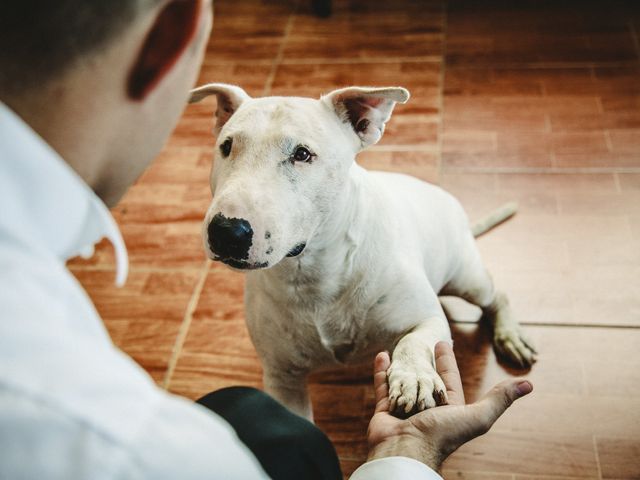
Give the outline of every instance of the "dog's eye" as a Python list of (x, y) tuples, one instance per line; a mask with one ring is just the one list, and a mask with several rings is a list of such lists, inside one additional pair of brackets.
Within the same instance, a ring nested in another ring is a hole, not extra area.
[(292, 161), (309, 163), (314, 155), (306, 148), (304, 147), (298, 147), (292, 157)]
[(232, 139), (233, 138), (229, 137), (220, 145), (220, 150), (223, 156), (224, 157), (228, 157), (231, 151), (232, 145)]

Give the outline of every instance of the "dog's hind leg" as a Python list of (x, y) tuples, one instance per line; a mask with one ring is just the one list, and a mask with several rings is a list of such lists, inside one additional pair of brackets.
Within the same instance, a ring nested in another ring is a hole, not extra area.
[(441, 294), (453, 295), (461, 297), (469, 302), (482, 308), (484, 318), (490, 321), (493, 329), (493, 345), (497, 352), (504, 358), (524, 368), (530, 367), (536, 360), (536, 351), (531, 341), (527, 339), (513, 313), (505, 293), (495, 289), (492, 279), (482, 262), (474, 240), (470, 237), (465, 253), (463, 264), (452, 280), (446, 285)]

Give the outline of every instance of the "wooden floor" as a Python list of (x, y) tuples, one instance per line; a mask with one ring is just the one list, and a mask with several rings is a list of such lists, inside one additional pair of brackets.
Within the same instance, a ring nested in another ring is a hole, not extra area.
[[(528, 374), (536, 391), (511, 409), (487, 435), (464, 446), (444, 465), (446, 479), (640, 479), (640, 1), (412, 0), (393, 1), (335, 0), (333, 17), (319, 20), (310, 13), (309, 2), (218, 0), (214, 30), (199, 82), (222, 81), (241, 85), (255, 96), (275, 94), (316, 96), (345, 85), (403, 85), (412, 91), (411, 103), (397, 108), (382, 142), (358, 158), (365, 167), (408, 173), (443, 186), (459, 198), (473, 219), (508, 200), (518, 200), (521, 209), (514, 219), (479, 240), (480, 249), (498, 285), (509, 293), (517, 314), (540, 349), (540, 360)], [(261, 369), (243, 323), (243, 276), (204, 259), (199, 226), (209, 202), (208, 175), (212, 159), (211, 119), (214, 100), (188, 107), (179, 127), (158, 159), (114, 210), (131, 255), (131, 273), (125, 289), (115, 289), (112, 247), (103, 244), (91, 261), (72, 261), (71, 268), (90, 293), (116, 343), (143, 365), (161, 386), (191, 399), (219, 387), (237, 384), (261, 386)], [(310, 382), (318, 424), (335, 442), (346, 477), (366, 458), (365, 432), (373, 401), (368, 368), (362, 368), (316, 375)], [(485, 328), (472, 322), (475, 312), (458, 305), (456, 317), (465, 322), (453, 324), (457, 353), (468, 397), (473, 400), (497, 381), (520, 373), (496, 362)]]

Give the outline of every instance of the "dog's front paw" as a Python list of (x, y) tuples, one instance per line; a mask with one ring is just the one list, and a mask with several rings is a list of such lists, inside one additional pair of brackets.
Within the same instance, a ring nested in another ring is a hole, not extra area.
[(408, 363), (395, 360), (391, 364), (387, 372), (389, 390), (390, 412), (403, 416), (418, 412), (439, 405), (447, 404), (446, 386), (431, 364), (417, 365), (412, 362)]
[(529, 368), (536, 360), (536, 350), (532, 343), (523, 333), (519, 327), (513, 327), (511, 328), (505, 328), (501, 329), (497, 328), (494, 334), (494, 346), (496, 350), (501, 356), (523, 368)]

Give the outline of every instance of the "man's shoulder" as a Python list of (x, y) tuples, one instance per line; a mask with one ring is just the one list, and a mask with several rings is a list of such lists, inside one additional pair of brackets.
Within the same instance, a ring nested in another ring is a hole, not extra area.
[(157, 396), (155, 385), (141, 367), (114, 346), (100, 318), (86, 293), (61, 260), (0, 241), (0, 302), (3, 306), (0, 316), (0, 395), (22, 396), (25, 404), (40, 404), (44, 412), (56, 413), (51, 418), (62, 418), (65, 411), (80, 424), (116, 434), (135, 422), (128, 419), (128, 413), (140, 416), (143, 412), (135, 412), (135, 404), (149, 402)]

